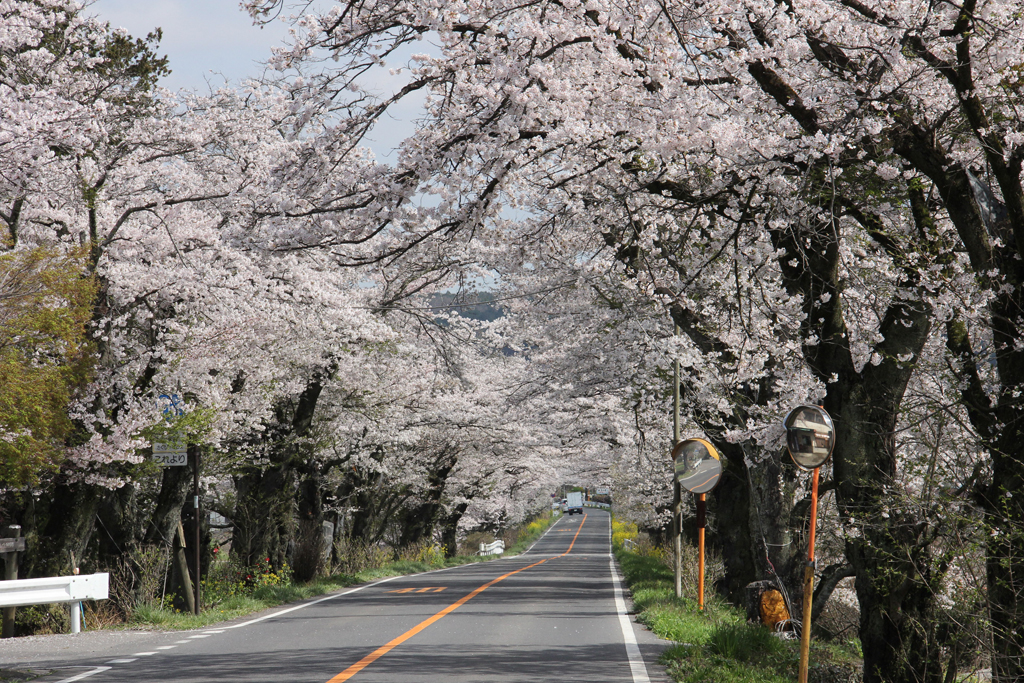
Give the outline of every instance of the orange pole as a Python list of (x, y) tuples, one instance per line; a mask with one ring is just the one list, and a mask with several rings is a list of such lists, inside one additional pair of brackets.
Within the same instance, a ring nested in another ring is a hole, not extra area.
[(815, 565), (815, 545), (818, 499), (819, 468), (815, 468), (813, 472), (808, 553), (808, 557), (805, 571), (802, 622), (801, 633), (801, 647), (799, 669), (799, 683), (808, 683), (809, 652), (811, 631), (813, 592)]
[(702, 493), (698, 495), (697, 506), (698, 540), (698, 553), (699, 557), (698, 562), (698, 605), (700, 610), (704, 610), (704, 586), (705, 564), (705, 531), (706, 521), (705, 516), (706, 494)]
[(812, 496), (811, 501), (809, 539), (808, 556), (808, 561), (812, 563), (815, 561), (815, 550), (816, 528), (818, 501), (819, 468), (815, 468), (813, 472), (812, 481)]

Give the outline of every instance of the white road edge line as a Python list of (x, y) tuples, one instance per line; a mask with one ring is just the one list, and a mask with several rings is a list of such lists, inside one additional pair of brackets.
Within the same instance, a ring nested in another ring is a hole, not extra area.
[(632, 676), (634, 683), (651, 683), (633, 630), (632, 623), (627, 611), (622, 589), (615, 564), (614, 557), (611, 557), (610, 565), (616, 609), (619, 623), (623, 636)]
[(564, 515), (557, 520), (549, 526), (549, 527), (530, 547), (523, 551), (522, 556), (532, 551), (533, 547), (538, 543), (557, 525), (561, 522), (564, 517)]
[(91, 670), (59, 681), (56, 683), (73, 683), (84, 679), (91, 676), (111, 669), (113, 667), (105, 666), (101, 666)]
[(292, 612), (323, 602), (348, 595), (369, 588), (403, 577), (401, 576), (389, 577), (373, 583), (360, 586), (344, 592), (331, 594), (322, 598), (280, 611), (238, 624), (224, 627), (226, 629), (231, 629), (244, 627)]

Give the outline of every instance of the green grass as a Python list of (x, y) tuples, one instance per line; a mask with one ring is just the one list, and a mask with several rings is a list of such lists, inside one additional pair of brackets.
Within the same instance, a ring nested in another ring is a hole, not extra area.
[[(342, 590), (349, 587), (389, 577), (420, 573), (444, 568), (494, 560), (503, 556), (490, 556), (482, 557), (471, 555), (448, 558), (437, 564), (408, 560), (399, 560), (381, 568), (368, 569), (352, 574), (339, 574), (302, 584), (287, 581), (279, 584), (260, 587), (250, 596), (233, 596), (197, 615), (173, 610), (159, 605), (148, 604), (137, 607), (128, 627), (158, 628), (172, 630), (191, 630), (205, 627), (219, 622), (244, 616), (283, 604), (307, 599)], [(505, 557), (523, 552), (558, 518), (548, 514), (535, 520), (522, 530), (516, 543), (506, 550)]]
[[(675, 597), (673, 572), (657, 557), (643, 556), (619, 549), (615, 552), (630, 590), (638, 620), (659, 636), (677, 642), (663, 653), (662, 660), (672, 677), (682, 683), (789, 683), (796, 679), (799, 659), (798, 642), (780, 640), (762, 626), (746, 623), (743, 613), (714, 596), (708, 598), (702, 613), (694, 599)], [(822, 664), (853, 666), (856, 658), (854, 652), (837, 644), (812, 642), (811, 667)]]

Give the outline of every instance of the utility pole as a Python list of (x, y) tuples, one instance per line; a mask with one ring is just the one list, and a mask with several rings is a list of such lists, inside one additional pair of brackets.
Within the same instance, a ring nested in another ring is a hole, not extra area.
[[(673, 493), (673, 516), (672, 527), (674, 554), (674, 576), (675, 594), (677, 598), (682, 597), (681, 526), (681, 486), (676, 475), (674, 461), (672, 467)], [(674, 450), (680, 441), (680, 368), (678, 358), (674, 361), (673, 384), (673, 436), (672, 445)], [(675, 335), (679, 336), (680, 328), (676, 325), (674, 331)]]
[(200, 454), (200, 449), (199, 445), (193, 445), (194, 463), (194, 494), (193, 498), (194, 508), (194, 533), (195, 537), (194, 552), (194, 614), (199, 615), (201, 608), (201, 596), (200, 592), (201, 580), (201, 530), (199, 496)]

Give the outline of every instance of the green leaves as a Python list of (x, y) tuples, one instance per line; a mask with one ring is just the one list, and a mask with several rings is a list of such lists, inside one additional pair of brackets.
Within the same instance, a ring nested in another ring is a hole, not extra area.
[(20, 487), (34, 484), (42, 473), (56, 467), (61, 457), (63, 440), (73, 428), (67, 414), (67, 406), (76, 388), (86, 382), (91, 366), (91, 347), (85, 334), (96, 286), (93, 279), (84, 275), (84, 252), (63, 253), (53, 249), (37, 248), (0, 254), (0, 486)]

